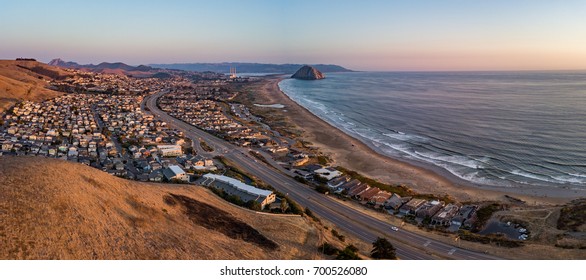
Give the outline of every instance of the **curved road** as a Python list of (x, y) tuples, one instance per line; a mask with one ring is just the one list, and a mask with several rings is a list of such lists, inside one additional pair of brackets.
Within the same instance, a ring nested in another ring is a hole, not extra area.
[(388, 221), (384, 221), (344, 205), (332, 198), (316, 192), (308, 186), (300, 183), (288, 176), (270, 167), (248, 155), (248, 150), (231, 144), (180, 120), (171, 117), (156, 106), (156, 100), (168, 91), (162, 91), (145, 98), (143, 102), (157, 118), (166, 122), (169, 126), (184, 132), (187, 137), (191, 138), (195, 147), (201, 138), (215, 149), (214, 153), (221, 154), (247, 172), (256, 176), (282, 193), (286, 193), (292, 199), (301, 205), (308, 208), (322, 218), (328, 220), (341, 229), (369, 243), (373, 242), (378, 237), (383, 236), (391, 240), (397, 251), (397, 256), (402, 259), (501, 259), (484, 253), (464, 249), (404, 230), (395, 231), (391, 230), (392, 225)]

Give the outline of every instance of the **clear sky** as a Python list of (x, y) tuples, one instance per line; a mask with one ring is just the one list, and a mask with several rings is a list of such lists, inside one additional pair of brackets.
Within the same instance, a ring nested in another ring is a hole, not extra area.
[(529, 70), (586, 69), (586, 0), (551, 1), (531, 0), (476, 0), (330, 1), (322, 0), (268, 1), (230, 1), (226, 0), (190, 1), (58, 1), (0, 0), (0, 58), (33, 57), (46, 62), (57, 57), (81, 63), (115, 62), (120, 61), (132, 64), (192, 62), (223, 62), (227, 61), (279, 63), (332, 63), (358, 70)]

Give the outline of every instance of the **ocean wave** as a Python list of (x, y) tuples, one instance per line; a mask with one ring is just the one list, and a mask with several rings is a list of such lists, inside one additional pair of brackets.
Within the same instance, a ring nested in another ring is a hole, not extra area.
[(553, 179), (557, 180), (561, 182), (573, 184), (582, 184), (586, 183), (586, 177), (581, 178), (579, 177), (568, 175), (563, 175), (559, 176), (553, 176)]
[(467, 156), (451, 155), (438, 155), (418, 153), (418, 154), (436, 161), (440, 161), (467, 167), (469, 168), (476, 169), (482, 168), (485, 164), (481, 162), (471, 158), (465, 157)]
[(569, 173), (570, 176), (585, 178), (586, 178), (586, 174), (579, 174), (573, 173)]
[[(327, 81), (309, 86), (292, 80), (285, 80), (278, 84), (281, 90), (293, 100), (330, 124), (368, 144), (376, 150), (389, 156), (438, 167), (464, 180), (478, 184), (501, 186), (511, 186), (517, 184), (527, 184), (545, 186), (584, 186), (586, 182), (586, 165), (578, 159), (583, 158), (582, 150), (568, 150), (567, 139), (552, 144), (533, 137), (527, 124), (536, 124), (531, 110), (522, 111), (523, 116), (503, 116), (498, 118), (504, 124), (486, 123), (490, 119), (491, 107), (501, 104), (499, 99), (487, 99), (484, 94), (495, 94), (493, 90), (486, 90), (473, 98), (463, 99), (441, 87), (434, 90), (434, 94), (421, 95), (408, 89), (397, 89), (394, 84), (379, 84), (377, 79), (372, 85), (361, 85), (362, 77), (346, 83), (342, 89), (337, 85), (335, 93)], [(561, 139), (558, 134), (548, 133), (556, 123), (546, 123), (544, 130), (540, 130), (540, 135), (545, 133), (549, 140)], [(518, 95), (524, 92), (508, 92), (503, 95), (512, 102), (521, 102)], [(470, 104), (482, 104), (484, 110), (476, 111)], [(490, 83), (481, 82), (473, 86), (490, 86)], [(477, 103), (467, 103), (459, 107), (454, 106), (464, 101)], [(453, 80), (453, 87), (459, 85), (461, 80)], [(504, 113), (515, 114), (519, 110), (509, 110)], [(447, 81), (452, 81), (449, 77), (441, 77)], [(376, 112), (389, 112), (387, 116)], [(463, 93), (474, 90), (468, 87)], [(416, 84), (420, 79), (415, 79), (411, 81)], [(376, 94), (368, 95), (370, 89)], [(361, 102), (371, 100), (377, 100), (369, 103)], [(436, 93), (448, 94), (442, 97)], [(449, 103), (447, 98), (455, 98)], [(474, 79), (483, 78), (472, 75)], [(399, 131), (406, 128), (410, 131)]]
[[(581, 184), (586, 183), (586, 179), (582, 179), (569, 174), (565, 175), (556, 175), (554, 176), (537, 174), (520, 170), (512, 170), (511, 173), (515, 175), (540, 181), (559, 184)], [(530, 183), (529, 181), (525, 183)]]
[(402, 132), (399, 132), (395, 133), (383, 133), (381, 134), (390, 138), (402, 141), (415, 140), (425, 140), (425, 138), (423, 137), (413, 135), (409, 135)]

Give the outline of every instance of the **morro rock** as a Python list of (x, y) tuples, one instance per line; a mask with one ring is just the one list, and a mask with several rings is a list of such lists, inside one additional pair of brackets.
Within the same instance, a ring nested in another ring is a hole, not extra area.
[(313, 67), (306, 65), (302, 67), (295, 73), (295, 74), (290, 77), (292, 78), (306, 80), (313, 80), (324, 79), (325, 75), (318, 70)]

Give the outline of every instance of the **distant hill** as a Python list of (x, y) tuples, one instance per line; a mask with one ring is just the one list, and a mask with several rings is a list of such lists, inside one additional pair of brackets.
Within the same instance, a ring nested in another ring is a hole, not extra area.
[(71, 75), (59, 68), (35, 61), (25, 60), (0, 60), (0, 112), (2, 112), (19, 101), (26, 100), (39, 101), (56, 97), (63, 94), (46, 88), (49, 80), (56, 79), (63, 79)]
[[(189, 63), (167, 64), (151, 64), (148, 66), (159, 68), (203, 72), (208, 71), (220, 73), (228, 73), (230, 68), (231, 67), (235, 67), (238, 73), (274, 73), (293, 74), (304, 64), (273, 64), (251, 63), (233, 63), (225, 62), (223, 63)], [(341, 66), (324, 64), (311, 65), (322, 72), (350, 72), (352, 71)]]
[(0, 245), (0, 259), (311, 259), (320, 257), (316, 250), (320, 239), (318, 232), (306, 219), (299, 216), (283, 216), (258, 213), (229, 204), (203, 187), (188, 185), (153, 184), (124, 180), (84, 165), (50, 158), (0, 156)]
[(97, 65), (91, 64), (82, 65), (75, 62), (66, 62), (59, 58), (50, 61), (48, 64), (52, 66), (60, 67), (65, 68), (78, 69), (91, 72), (113, 74), (120, 74), (138, 77), (149, 77), (158, 72), (155, 68), (146, 65), (132, 66), (121, 62), (117, 62), (113, 63), (103, 62)]
[(82, 68), (82, 66), (75, 62), (66, 62), (59, 58), (55, 59), (52, 59), (48, 64), (48, 65), (53, 66), (67, 68)]

